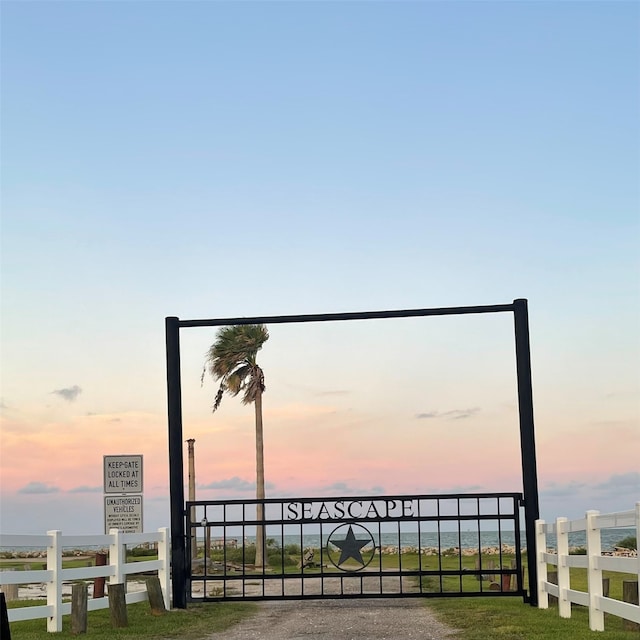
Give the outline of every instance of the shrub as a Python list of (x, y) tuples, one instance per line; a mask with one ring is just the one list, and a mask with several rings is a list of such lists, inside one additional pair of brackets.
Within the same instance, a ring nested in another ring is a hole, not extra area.
[[(254, 564), (255, 560), (256, 549), (254, 545), (243, 547), (241, 547), (234, 549), (227, 548), (226, 555), (226, 561), (241, 564), (244, 562), (246, 564)], [(243, 554), (243, 548), (244, 550), (244, 557)]]
[(632, 550), (637, 550), (637, 538), (634, 536), (628, 536), (618, 542), (618, 543), (614, 546)]
[(301, 551), (300, 547), (296, 544), (289, 544), (284, 547), (285, 554), (286, 553), (290, 555), (300, 555)]
[(269, 552), (267, 557), (268, 561), (268, 564), (274, 568), (280, 568), (283, 566), (292, 566), (297, 563), (289, 555), (285, 554), (283, 559), (283, 553), (278, 549)]
[(129, 548), (127, 552), (129, 556), (133, 557), (156, 556), (158, 551), (154, 548), (141, 547), (139, 546), (130, 549)]
[(584, 547), (574, 547), (576, 548), (571, 548), (569, 551), (569, 555), (587, 555), (587, 549)]

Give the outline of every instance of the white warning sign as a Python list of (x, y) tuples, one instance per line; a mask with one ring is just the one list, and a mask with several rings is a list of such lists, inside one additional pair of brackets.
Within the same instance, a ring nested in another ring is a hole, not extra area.
[(104, 496), (104, 502), (105, 524), (105, 533), (109, 533), (109, 529), (118, 529), (123, 532), (128, 533), (143, 533), (143, 499), (141, 495), (131, 495), (129, 496)]
[(104, 493), (108, 494), (139, 493), (143, 492), (143, 455), (104, 455)]

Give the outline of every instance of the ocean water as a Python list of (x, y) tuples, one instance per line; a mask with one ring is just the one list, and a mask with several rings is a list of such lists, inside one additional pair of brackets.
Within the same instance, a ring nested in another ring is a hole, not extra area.
[[(379, 535), (371, 531), (376, 545), (394, 547), (433, 547), (443, 549), (458, 547), (464, 549), (495, 547), (502, 545), (515, 546), (516, 538), (514, 531), (480, 531), (480, 541), (477, 531), (471, 531), (451, 532), (441, 531), (439, 535), (435, 532), (422, 533), (419, 541), (417, 532), (401, 532), (399, 541), (398, 532), (383, 532)], [(279, 546), (294, 545), (304, 548), (317, 548), (326, 545), (329, 535), (323, 535), (321, 543), (319, 534), (311, 534), (275, 536), (267, 532), (267, 538), (273, 538)], [(603, 551), (612, 551), (619, 541), (628, 536), (636, 536), (634, 528), (626, 529), (607, 529), (601, 531), (601, 545)], [(586, 532), (569, 533), (569, 547), (586, 547)], [(547, 549), (555, 550), (557, 544), (556, 535), (547, 535)], [(526, 548), (526, 540), (525, 531), (520, 531), (520, 539), (522, 547)], [(229, 535), (226, 540), (236, 540), (239, 545), (242, 539)], [(255, 541), (255, 536), (246, 536), (247, 542), (251, 543)]]
[[(479, 540), (477, 531), (463, 531), (459, 532), (441, 531), (439, 535), (435, 532), (421, 533), (419, 541), (417, 532), (401, 532), (399, 541), (398, 532), (383, 532), (379, 535), (371, 531), (376, 545), (395, 547), (432, 547), (444, 549), (459, 547), (465, 549), (496, 547), (500, 544), (514, 546), (516, 540), (514, 531), (481, 531)], [(296, 545), (305, 548), (317, 548), (321, 547), (319, 534), (288, 535), (272, 535), (269, 531), (266, 538), (273, 538), (279, 546)], [(635, 529), (631, 528), (622, 529), (606, 529), (601, 531), (601, 543), (603, 551), (612, 551), (615, 545), (626, 536), (636, 536)], [(569, 533), (569, 547), (586, 547), (586, 532)], [(45, 550), (32, 547), (1, 547), (0, 552), (7, 551), (12, 552)], [(557, 544), (555, 535), (547, 535), (547, 549), (555, 549)], [(227, 535), (227, 541), (235, 540), (241, 545), (242, 536)], [(100, 546), (85, 546), (83, 550), (93, 552), (100, 550)], [(522, 548), (526, 547), (525, 532), (521, 531), (520, 537)], [(255, 536), (246, 536), (245, 540), (249, 543), (255, 542)], [(327, 543), (328, 535), (322, 535), (323, 547)], [(198, 543), (202, 545), (203, 541), (199, 535)]]
[[(376, 543), (382, 546), (401, 547), (432, 547), (444, 549), (455, 547), (465, 549), (495, 547), (502, 545), (514, 546), (516, 542), (516, 537), (513, 531), (481, 531), (479, 540), (477, 531), (462, 531), (459, 536), (457, 532), (440, 532), (438, 541), (438, 534), (434, 532), (421, 533), (419, 541), (417, 533), (409, 532), (401, 532), (399, 542), (397, 532), (392, 533), (372, 534)], [(625, 537), (635, 535), (635, 529), (619, 529), (615, 530), (602, 530), (601, 535), (602, 551), (612, 551), (615, 545)], [(317, 548), (321, 547), (319, 535), (302, 535), (302, 545), (300, 545), (300, 535), (285, 535), (283, 542), (276, 538), (277, 543), (286, 545), (293, 544), (300, 546)], [(569, 533), (569, 547), (586, 547), (586, 532)], [(556, 549), (557, 541), (555, 535), (547, 535), (547, 549)], [(526, 547), (526, 536), (522, 530), (520, 537), (522, 548)], [(329, 536), (323, 536), (323, 541), (325, 545)]]

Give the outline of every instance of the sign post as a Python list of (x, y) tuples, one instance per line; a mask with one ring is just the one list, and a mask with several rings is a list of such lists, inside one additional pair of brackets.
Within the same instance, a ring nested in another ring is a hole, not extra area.
[(125, 533), (143, 533), (143, 455), (104, 455), (104, 510), (105, 534), (112, 529), (117, 529)]

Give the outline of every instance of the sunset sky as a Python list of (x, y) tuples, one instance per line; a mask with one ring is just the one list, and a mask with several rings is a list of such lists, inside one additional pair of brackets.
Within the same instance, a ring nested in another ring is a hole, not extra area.
[[(640, 53), (637, 2), (15, 2), (2, 4), (2, 168), (1, 483), (0, 530), (4, 533), (102, 533), (102, 465), (103, 455), (144, 454), (145, 530), (169, 525), (164, 317), (217, 318), (511, 303), (515, 297), (529, 300), (541, 511), (544, 518), (631, 509), (640, 498)], [(494, 315), (272, 326), (259, 360), (265, 372), (265, 464), (268, 497), (521, 490), (512, 315)], [(198, 498), (251, 497), (256, 490), (253, 409), (228, 396), (212, 415), (215, 382), (200, 383), (204, 354), (215, 337), (214, 329), (182, 329), (184, 438), (195, 438)]]

